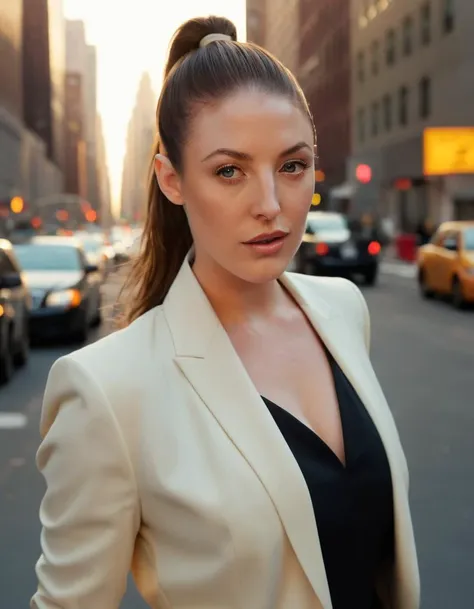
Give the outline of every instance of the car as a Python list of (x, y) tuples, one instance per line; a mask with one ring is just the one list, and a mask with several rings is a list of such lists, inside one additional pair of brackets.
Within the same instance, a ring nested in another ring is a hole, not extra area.
[(98, 326), (101, 321), (101, 289), (103, 278), (97, 265), (89, 263), (79, 241), (72, 237), (38, 236), (29, 241), (15, 246), (15, 252), (25, 275), (32, 297), (32, 307), (30, 317), (30, 336), (33, 340), (68, 337), (80, 343), (86, 342), (90, 326)]
[(367, 285), (375, 285), (378, 276), (379, 256), (382, 248), (378, 240), (357, 236), (351, 232), (346, 217), (338, 212), (320, 211), (313, 211), (308, 214), (305, 232), (300, 246), (295, 258), (295, 271), (306, 274), (350, 277), (361, 274)]
[(474, 304), (474, 221), (454, 221), (442, 223), (430, 242), (419, 248), (417, 261), (419, 289), (423, 297), (429, 298), (437, 294), (450, 297), (454, 307), (461, 308), (468, 304)]
[(6, 384), (13, 375), (15, 368), (26, 364), (29, 354), (29, 317), (31, 305), (31, 298), (25, 283), (24, 278), (10, 242), (0, 238), (0, 384)]
[(105, 280), (112, 269), (112, 259), (109, 258), (107, 246), (103, 233), (95, 232), (77, 231), (74, 235), (80, 242), (84, 250), (87, 260), (89, 264), (98, 266), (99, 270), (103, 275)]

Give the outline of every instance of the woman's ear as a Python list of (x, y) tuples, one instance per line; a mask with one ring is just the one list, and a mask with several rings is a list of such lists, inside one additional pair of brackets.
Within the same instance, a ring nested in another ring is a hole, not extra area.
[(184, 201), (182, 195), (181, 181), (178, 174), (172, 165), (168, 157), (162, 154), (156, 154), (154, 161), (154, 170), (160, 189), (169, 201), (177, 205), (183, 205)]

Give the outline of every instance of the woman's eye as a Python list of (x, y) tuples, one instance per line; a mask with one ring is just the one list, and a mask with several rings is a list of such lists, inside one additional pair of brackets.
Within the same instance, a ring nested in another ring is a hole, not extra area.
[(307, 168), (307, 164), (305, 162), (301, 161), (288, 161), (290, 162), (286, 162), (283, 166), (282, 169), (285, 173), (289, 173), (294, 174), (300, 173), (306, 169)]
[(226, 166), (219, 169), (218, 169), (216, 173), (221, 176), (227, 179), (232, 179), (238, 177), (238, 173), (237, 175), (238, 169), (234, 166)]

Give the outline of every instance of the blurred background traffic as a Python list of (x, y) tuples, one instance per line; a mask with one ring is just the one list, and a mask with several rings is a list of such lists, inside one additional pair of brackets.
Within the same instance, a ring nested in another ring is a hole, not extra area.
[[(351, 277), (361, 285), (372, 316), (372, 358), (398, 425), (411, 469), (411, 498), (420, 558), (424, 609), (474, 608), (474, 454), (471, 447), (474, 428), (474, 133), (474, 13), (473, 0), (246, 0), (234, 0), (226, 5), (210, 0), (175, 3), (168, 14), (157, 0), (112, 3), (87, 0), (0, 0), (0, 564), (0, 606), (25, 607), (35, 586), (34, 563), (39, 552), (38, 506), (44, 489), (34, 463), (42, 395), (49, 367), (56, 358), (113, 331), (119, 297), (130, 263), (139, 251), (145, 206), (146, 176), (155, 130), (154, 116), (168, 40), (179, 23), (193, 15), (224, 14), (236, 22), (240, 35), (271, 50), (297, 75), (310, 103), (318, 134), (318, 165), (314, 175), (315, 191), (303, 241), (290, 267), (297, 272)], [(144, 607), (131, 587), (122, 607), (129, 609)]]

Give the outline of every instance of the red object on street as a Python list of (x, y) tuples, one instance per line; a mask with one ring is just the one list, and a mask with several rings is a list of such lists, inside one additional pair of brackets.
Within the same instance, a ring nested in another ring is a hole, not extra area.
[(409, 262), (413, 262), (416, 261), (417, 255), (417, 236), (414, 234), (410, 234), (402, 234), (397, 237), (395, 241), (396, 247), (397, 257), (401, 260)]

